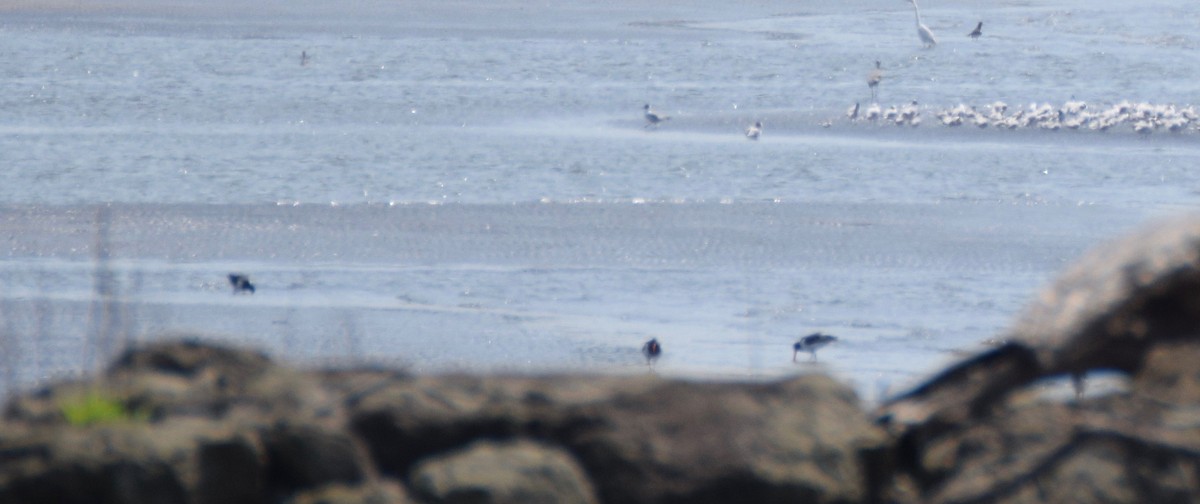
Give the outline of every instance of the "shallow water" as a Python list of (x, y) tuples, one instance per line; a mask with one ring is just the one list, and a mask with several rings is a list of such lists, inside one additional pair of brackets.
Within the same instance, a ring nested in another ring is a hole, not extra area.
[[(667, 351), (652, 371), (665, 375), (712, 379), (762, 379), (821, 369), (859, 385), (868, 397), (912, 382), (940, 363), (983, 348), (981, 342), (1003, 330), (1013, 314), (1049, 276), (1091, 244), (1136, 223), (1139, 216), (1105, 206), (947, 202), (942, 204), (714, 203), (561, 203), (409, 205), (121, 205), (3, 209), (4, 229), (14, 238), (0, 272), (6, 291), (0, 303), (9, 340), (13, 380), (24, 382), (90, 368), (128, 341), (158, 338), (165, 333), (195, 332), (267, 349), (273, 355), (303, 363), (376, 362), (424, 372), (466, 371), (647, 373), (638, 349), (644, 340), (657, 336)], [(820, 364), (790, 362), (790, 343), (798, 336), (817, 329), (839, 335), (843, 340), (820, 353)], [(254, 295), (233, 295), (224, 275), (231, 271), (249, 272), (258, 289)]]
[[(9, 12), (0, 23), (0, 163), (9, 179), (0, 188), (0, 229), (7, 240), (0, 266), (5, 388), (93, 368), (123, 342), (187, 330), (267, 348), (274, 356), (303, 363), (378, 361), (425, 371), (648, 372), (637, 351), (643, 341), (657, 336), (666, 350), (654, 373), (710, 379), (759, 379), (823, 368), (854, 383), (868, 399), (907, 384), (1002, 331), (1034, 293), (1082, 251), (1152, 218), (1196, 209), (1200, 131), (1134, 133), (1128, 125), (1108, 131), (945, 127), (934, 115), (961, 103), (980, 107), (1003, 100), (1013, 111), (1078, 99), (1096, 111), (1125, 100), (1186, 107), (1195, 101), (1198, 3), (1189, 2), (924, 3), (922, 17), (942, 41), (934, 50), (919, 47), (909, 3), (899, 1), (659, 4), (565, 2), (550, 6), (519, 2), (349, 3), (335, 12), (320, 4), (174, 6), (153, 1)], [(924, 122), (917, 128), (845, 119), (846, 108), (871, 101), (865, 78), (877, 58), (887, 71), (878, 98), (883, 108), (918, 102)], [(843, 341), (820, 352), (820, 365), (791, 363), (790, 342), (815, 329), (837, 334)], [(244, 270), (260, 287), (254, 296), (231, 296), (223, 275)], [(658, 128), (644, 128), (643, 102), (673, 117)], [(743, 139), (742, 129), (758, 119), (767, 125), (759, 142)], [(986, 23), (979, 41), (964, 36), (979, 19)]]

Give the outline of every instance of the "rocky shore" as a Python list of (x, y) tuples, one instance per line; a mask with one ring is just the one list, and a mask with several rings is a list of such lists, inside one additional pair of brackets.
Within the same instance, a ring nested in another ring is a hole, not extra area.
[[(888, 502), (911, 503), (1040, 502), (1200, 502), (1200, 271), (1200, 218), (1169, 222), (1095, 251), (1049, 288), (993, 349), (967, 359), (873, 411), (865, 410), (850, 388), (822, 375), (809, 375), (772, 383), (705, 383), (642, 377), (578, 376), (414, 376), (388, 369), (296, 370), (277, 364), (256, 351), (207, 344), (200, 338), (182, 338), (127, 350), (101, 375), (86, 381), (56, 384), (9, 399), (0, 422), (0, 503), (463, 503)], [(1128, 385), (1107, 391), (1088, 390), (1089, 376), (1104, 370), (1116, 372)], [(1045, 380), (1073, 379), (1080, 393), (1072, 400), (1044, 395)]]

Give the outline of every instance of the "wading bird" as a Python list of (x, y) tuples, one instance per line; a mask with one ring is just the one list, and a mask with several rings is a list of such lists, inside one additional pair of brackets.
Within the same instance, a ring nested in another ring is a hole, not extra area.
[(884, 75), (882, 70), (880, 61), (876, 60), (875, 63), (875, 68), (868, 75), (867, 83), (870, 89), (872, 100), (875, 100), (877, 95), (877, 87), (882, 80)]
[(646, 359), (648, 365), (653, 365), (655, 361), (659, 358), (662, 352), (662, 346), (658, 343), (656, 338), (653, 338), (645, 343), (642, 348), (642, 352)]
[(246, 275), (237, 273), (232, 273), (227, 276), (231, 285), (233, 294), (244, 293), (255, 294), (255, 286), (251, 283)]
[(969, 33), (968, 36), (974, 39), (979, 38), (982, 34), (982, 21), (980, 21), (974, 29), (974, 30)]
[(796, 355), (801, 351), (808, 351), (811, 355), (811, 360), (815, 362), (817, 360), (816, 353), (818, 349), (838, 340), (837, 337), (817, 332), (803, 337), (793, 345), (794, 352), (793, 355), (793, 362), (796, 362)]
[(922, 23), (919, 10), (919, 7), (916, 0), (908, 0), (913, 6), (915, 11), (917, 31), (920, 38), (925, 47), (930, 48), (936, 45), (937, 41), (932, 31), (927, 26)]
[(661, 122), (669, 120), (671, 116), (662, 115), (652, 110), (650, 104), (645, 104), (643, 108), (644, 110), (644, 116), (647, 122), (645, 128), (655, 127)]

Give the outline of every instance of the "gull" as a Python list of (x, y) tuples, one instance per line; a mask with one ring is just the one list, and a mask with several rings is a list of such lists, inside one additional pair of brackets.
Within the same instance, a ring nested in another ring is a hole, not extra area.
[(874, 122), (880, 118), (882, 114), (882, 110), (878, 104), (872, 104), (866, 109), (865, 114), (865, 118), (870, 121)]
[(893, 105), (883, 112), (883, 118), (885, 121), (892, 122), (896, 121), (899, 116), (899, 112), (896, 106)]
[(900, 112), (896, 120), (897, 124), (902, 124), (906, 122), (911, 122), (919, 116), (919, 107), (917, 101), (913, 100), (910, 104), (906, 105), (900, 109)]
[(745, 135), (748, 139), (753, 140), (758, 140), (762, 132), (763, 126), (761, 122), (756, 122), (755, 124), (747, 128)]
[(648, 128), (653, 126), (656, 127), (661, 122), (669, 120), (671, 116), (662, 115), (652, 110), (650, 104), (645, 104), (643, 108), (644, 110), (644, 116), (647, 122), (645, 127)]

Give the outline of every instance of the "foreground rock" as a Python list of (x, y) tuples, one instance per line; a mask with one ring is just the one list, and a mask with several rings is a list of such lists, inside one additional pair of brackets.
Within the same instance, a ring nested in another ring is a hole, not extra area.
[[(1191, 218), (1155, 227), (1095, 251), (1070, 270), (1019, 319), (1003, 345), (953, 367), (884, 407), (879, 416), (897, 437), (898, 478), (892, 488), (907, 501), (922, 502), (1200, 502), (1200, 411), (1195, 406), (1200, 398), (1200, 377), (1195, 363), (1200, 362), (1200, 220)], [(1120, 372), (1129, 378), (1129, 390), (1092, 397), (1084, 392), (1085, 375), (1103, 370)], [(1072, 378), (1082, 397), (1071, 404), (1045, 400), (1038, 381), (1056, 376)]]
[[(154, 502), (243, 503), (270, 502), (331, 484), (371, 486), (370, 460), (345, 428), (336, 399), (313, 377), (273, 365), (261, 354), (183, 341), (156, 345), (121, 356), (104, 376), (89, 383), (64, 383), (9, 402), (0, 434), (0, 502)], [(119, 403), (126, 417), (86, 426), (66, 422), (64, 404)]]
[[(91, 383), (64, 383), (9, 402), (0, 431), (0, 502), (47, 503), (96, 502), (130, 503), (403, 502), (727, 502), (747, 499), (757, 502), (858, 502), (870, 499), (869, 476), (882, 471), (886, 437), (867, 420), (850, 389), (820, 375), (771, 384), (722, 384), (673, 382), (650, 377), (412, 377), (392, 372), (364, 370), (303, 373), (276, 366), (260, 354), (184, 340), (157, 344), (122, 355), (106, 374)], [(87, 425), (65, 420), (63, 404), (80, 403), (86, 396), (120, 404), (127, 417)]]
[(913, 467), (926, 471), (926, 491), (915, 500), (922, 502), (1141, 502), (1172, 503), (1197, 502), (1200, 492), (1200, 415), (1196, 377), (1200, 353), (1195, 346), (1170, 344), (1156, 347), (1147, 357), (1144, 369), (1154, 369), (1153, 375), (1191, 378), (1185, 383), (1169, 379), (1170, 384), (1142, 375), (1136, 376), (1131, 393), (1083, 400), (1076, 404), (1058, 404), (1019, 395), (999, 406), (992, 415), (979, 419), (968, 428), (954, 431), (926, 442), (921, 458)]
[(474, 439), (536, 438), (569, 450), (588, 474), (602, 502), (726, 502), (742, 500), (757, 502), (860, 502), (869, 498), (867, 479), (871, 471), (881, 471), (884, 436), (869, 425), (851, 390), (824, 376), (808, 376), (775, 384), (730, 384), (673, 382), (650, 378), (559, 377), (554, 379), (428, 378), (396, 380), (363, 397), (352, 407), (352, 422), (383, 472), (403, 479), (420, 458), (467, 444)]
[(412, 481), (417, 494), (431, 502), (460, 503), (484, 502), (524, 504), (592, 504), (598, 501), (584, 472), (570, 455), (563, 450), (527, 441), (500, 443), (480, 441), (458, 452), (434, 457), (424, 462), (413, 471)]

